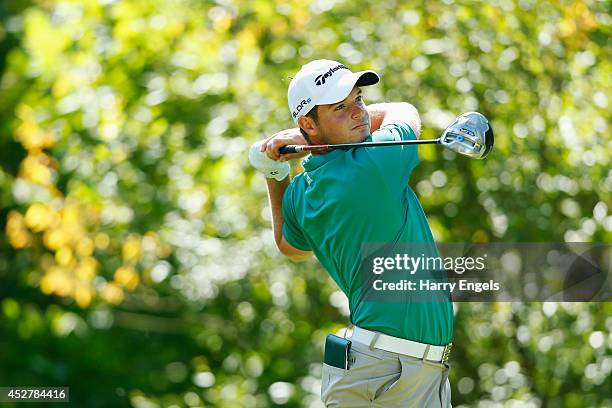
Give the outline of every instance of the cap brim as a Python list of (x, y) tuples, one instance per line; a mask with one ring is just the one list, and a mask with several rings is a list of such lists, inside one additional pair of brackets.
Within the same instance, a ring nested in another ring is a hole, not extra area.
[(369, 70), (365, 71), (361, 71), (354, 74), (359, 76), (358, 80), (356, 81), (355, 86), (368, 86), (373, 85), (379, 82), (380, 78), (376, 72)]
[(332, 89), (316, 101), (316, 105), (335, 104), (345, 99), (350, 93), (355, 86), (367, 86), (377, 84), (380, 80), (378, 74), (373, 71), (367, 70), (369, 71), (361, 71), (346, 75), (338, 81), (338, 86)]

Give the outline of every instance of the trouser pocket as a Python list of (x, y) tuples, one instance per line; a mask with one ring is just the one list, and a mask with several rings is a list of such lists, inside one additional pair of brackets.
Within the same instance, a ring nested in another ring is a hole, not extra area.
[(338, 385), (341, 380), (346, 376), (347, 370), (342, 369), (323, 363), (321, 383), (321, 399), (327, 407), (329, 400), (329, 396), (333, 388)]

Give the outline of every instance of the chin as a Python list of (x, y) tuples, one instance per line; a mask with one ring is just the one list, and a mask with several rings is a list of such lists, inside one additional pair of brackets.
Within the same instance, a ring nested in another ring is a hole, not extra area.
[(366, 139), (370, 133), (368, 127), (364, 127), (363, 129), (356, 129), (353, 131), (354, 137), (356, 141), (360, 142)]

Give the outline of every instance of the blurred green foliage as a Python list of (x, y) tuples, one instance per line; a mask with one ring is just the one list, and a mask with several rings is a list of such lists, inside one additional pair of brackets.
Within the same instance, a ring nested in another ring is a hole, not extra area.
[[(336, 0), (274, 1), (40, 0), (17, 2), (0, 0), (0, 365), (0, 385), (69, 386), (74, 406), (216, 406), (221, 407), (318, 406), (322, 339), (348, 322), (344, 298), (315, 261), (295, 266), (280, 256), (273, 245), (263, 179), (249, 167), (246, 152), (252, 141), (292, 125), (286, 104), (287, 77), (312, 58), (340, 59), (356, 69), (375, 69), (383, 76), (380, 86), (365, 88), (366, 102), (409, 101), (420, 110), (426, 138), (433, 137), (461, 112), (477, 109), (491, 119), (496, 133), (496, 148), (486, 161), (470, 161), (433, 147), (420, 148), (421, 162), (411, 181), (423, 204), (437, 239), (444, 242), (611, 241), (610, 100), (610, 4), (602, 0), (549, 2), (522, 0), (420, 2), (416, 4)], [(612, 406), (611, 307), (609, 303), (457, 304), (451, 379), (455, 406)]]

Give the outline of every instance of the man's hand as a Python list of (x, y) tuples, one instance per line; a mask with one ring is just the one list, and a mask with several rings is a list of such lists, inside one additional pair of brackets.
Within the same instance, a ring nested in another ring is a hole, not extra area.
[(271, 136), (264, 141), (260, 147), (260, 151), (265, 153), (270, 159), (275, 160), (285, 161), (306, 156), (309, 152), (291, 153), (281, 155), (279, 152), (280, 148), (287, 145), (307, 145), (307, 142), (301, 133), (299, 128), (293, 128), (291, 129), (286, 129)]
[(261, 140), (252, 145), (249, 151), (249, 160), (252, 166), (267, 178), (272, 178), (278, 181), (282, 181), (289, 175), (290, 169), (289, 163), (270, 159), (262, 149), (261, 146), (265, 141)]

